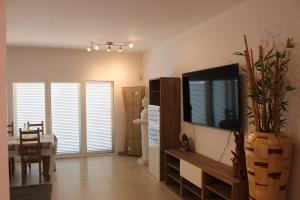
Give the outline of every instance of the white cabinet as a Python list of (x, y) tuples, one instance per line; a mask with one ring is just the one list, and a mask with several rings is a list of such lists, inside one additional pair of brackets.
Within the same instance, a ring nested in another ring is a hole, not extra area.
[(154, 144), (159, 144), (160, 134), (160, 107), (158, 106), (153, 105), (149, 105), (148, 112), (149, 128), (148, 126), (149, 138), (149, 145)]
[(149, 144), (148, 148), (149, 154), (149, 172), (158, 179), (160, 178), (160, 141), (159, 143), (160, 137), (160, 107), (158, 106), (153, 105), (149, 105), (148, 115), (149, 125), (148, 129), (149, 139), (148, 144)]
[(149, 164), (148, 168), (150, 173), (159, 180), (160, 176), (160, 148), (158, 144), (149, 144)]
[(200, 168), (193, 165), (188, 162), (184, 161), (185, 160), (180, 159), (180, 176), (184, 178), (190, 182), (194, 184), (200, 188), (202, 187), (202, 170)]

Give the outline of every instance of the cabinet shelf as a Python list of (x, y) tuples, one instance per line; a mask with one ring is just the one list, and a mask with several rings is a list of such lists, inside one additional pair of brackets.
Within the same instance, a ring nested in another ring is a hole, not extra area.
[(182, 199), (187, 200), (199, 200), (202, 198), (192, 195), (194, 196), (190, 195), (187, 195), (189, 196), (182, 197)]
[(198, 197), (198, 198), (202, 198), (202, 193), (201, 189), (191, 183), (187, 181), (184, 181), (182, 184), (182, 186), (194, 195)]
[(169, 171), (166, 175), (170, 178), (177, 182), (178, 183), (180, 183), (180, 175), (175, 173), (171, 173)]
[(215, 193), (223, 198), (227, 200), (231, 200), (231, 190), (232, 190), (231, 186), (230, 186), (226, 184), (219, 183), (217, 184), (211, 184), (203, 186), (205, 187), (210, 190), (210, 191)]
[(178, 164), (176, 163), (172, 163), (168, 161), (167, 164), (168, 166), (176, 170), (177, 171), (181, 170), (179, 168), (179, 162)]
[(177, 183), (179, 182), (168, 182), (167, 184), (170, 189), (177, 194), (180, 195), (180, 184)]

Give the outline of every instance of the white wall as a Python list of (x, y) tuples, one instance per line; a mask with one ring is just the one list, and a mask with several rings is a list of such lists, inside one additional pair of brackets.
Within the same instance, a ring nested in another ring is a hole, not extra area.
[(29, 81), (40, 80), (49, 82), (54, 81), (74, 81), (95, 80), (114, 81), (114, 96), (115, 104), (114, 102), (115, 116), (114, 115), (115, 148), (116, 152), (123, 150), (125, 137), (125, 118), (122, 91), (120, 87), (142, 85), (142, 54), (117, 53), (95, 52), (89, 53), (84, 50), (56, 49), (48, 48), (11, 47), (8, 47), (8, 58), (7, 63), (8, 61), (9, 103), (9, 119), (12, 120), (12, 82), (23, 81)]
[[(238, 62), (244, 65), (244, 60), (233, 55), (234, 51), (244, 50), (243, 34), (247, 34), (251, 47), (256, 48), (261, 39), (266, 39), (265, 29), (277, 34), (285, 40), (287, 36), (294, 37), (298, 42), (300, 39), (300, 0), (246, 0), (236, 6), (206, 21), (187, 31), (172, 38), (146, 53), (143, 60), (144, 64), (144, 80), (146, 85), (150, 78), (162, 76), (177, 76), (181, 77), (181, 73)], [(229, 132), (216, 129), (193, 125), (182, 122), (182, 131), (194, 139), (196, 151), (217, 160), (222, 152), (227, 140)], [(296, 152), (290, 191), (291, 199), (300, 199), (298, 188), (300, 183), (300, 174), (299, 170), (300, 162), (299, 154), (300, 134), (300, 115), (299, 108), (300, 92), (297, 91), (290, 95), (290, 102), (288, 116), (288, 124), (287, 131), (295, 143), (295, 152)], [(300, 89), (300, 43), (294, 52), (289, 76), (293, 85)], [(230, 145), (224, 156), (223, 162), (231, 165), (231, 155), (230, 150), (234, 148), (233, 138), (231, 138)]]
[(5, 0), (0, 0), (0, 164), (0, 200), (9, 200), (8, 179), (8, 163), (7, 132), (6, 128), (7, 122), (7, 106), (6, 83), (6, 39), (5, 34), (6, 36), (5, 15)]

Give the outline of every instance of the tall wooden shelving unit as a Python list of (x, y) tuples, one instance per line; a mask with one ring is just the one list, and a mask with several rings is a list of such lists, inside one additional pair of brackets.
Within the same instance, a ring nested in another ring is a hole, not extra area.
[(172, 77), (160, 77), (162, 78), (153, 79), (149, 81), (149, 95), (150, 99), (149, 114), (149, 171), (156, 177), (160, 180), (164, 180), (165, 174), (164, 165), (165, 167), (165, 150), (175, 148), (178, 146), (181, 120), (181, 116), (180, 113), (181, 109), (180, 104), (181, 100), (180, 85), (180, 78)]

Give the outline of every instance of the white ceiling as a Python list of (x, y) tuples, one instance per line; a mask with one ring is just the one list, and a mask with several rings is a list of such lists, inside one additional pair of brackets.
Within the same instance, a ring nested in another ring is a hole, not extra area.
[(135, 51), (143, 52), (149, 49), (175, 35), (210, 18), (242, 1), (243, 0), (7, 0), (7, 39), (9, 45), (75, 48), (87, 48), (89, 41), (96, 40), (103, 42), (109, 41), (118, 42), (127, 42), (132, 41), (135, 45)]

